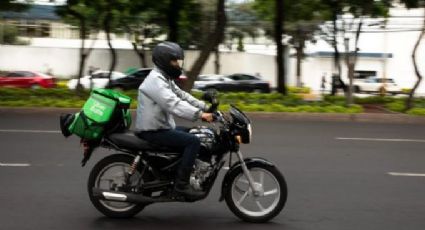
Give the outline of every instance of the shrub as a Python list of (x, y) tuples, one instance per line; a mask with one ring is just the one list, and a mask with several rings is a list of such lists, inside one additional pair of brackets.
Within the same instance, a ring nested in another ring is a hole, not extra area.
[(386, 108), (392, 111), (399, 112), (403, 112), (405, 109), (405, 103), (402, 101), (397, 101), (390, 103), (386, 104)]
[(405, 94), (409, 94), (410, 93), (412, 89), (408, 88), (402, 88), (402, 93)]
[(324, 101), (334, 104), (339, 103), (337, 104), (343, 103), (344, 105), (346, 101), (345, 97), (341, 96), (335, 96), (329, 95), (325, 95), (323, 99), (324, 99)]
[(425, 108), (425, 98), (421, 97), (423, 98), (415, 98), (414, 103), (415, 107), (424, 108)]
[(56, 84), (58, 88), (67, 89), (67, 86), (68, 80), (58, 80), (56, 83)]
[(18, 29), (16, 26), (6, 25), (7, 26), (3, 26), (3, 35), (2, 33), (3, 39), (3, 44), (16, 45), (26, 45), (29, 43), (24, 41), (23, 41), (18, 38)]
[(299, 94), (309, 94), (311, 91), (312, 90), (308, 87), (294, 87), (290, 86), (286, 88), (288, 93)]
[(412, 109), (408, 111), (407, 110), (407, 114), (413, 115), (424, 116), (425, 116), (425, 108), (414, 108)]

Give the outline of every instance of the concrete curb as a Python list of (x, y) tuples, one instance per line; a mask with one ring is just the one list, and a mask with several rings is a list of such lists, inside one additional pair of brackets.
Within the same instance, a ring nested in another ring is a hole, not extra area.
[[(274, 120), (297, 121), (329, 121), (352, 122), (386, 123), (409, 124), (425, 124), (425, 117), (394, 113), (389, 114), (383, 113), (368, 113), (350, 114), (328, 113), (284, 113), (262, 112), (247, 112), (246, 114), (251, 118), (258, 118)], [(73, 113), (78, 112), (81, 108), (42, 108), (38, 107), (32, 108), (0, 107), (0, 120), (1, 118), (1, 114), (5, 113), (22, 114), (50, 114)], [(131, 110), (134, 115), (135, 110)]]

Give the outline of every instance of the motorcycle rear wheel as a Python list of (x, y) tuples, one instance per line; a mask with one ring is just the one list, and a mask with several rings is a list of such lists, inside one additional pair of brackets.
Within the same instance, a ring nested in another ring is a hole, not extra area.
[[(132, 217), (144, 209), (147, 204), (136, 204), (127, 202), (109, 201), (97, 198), (93, 196), (93, 188), (115, 191), (119, 190), (125, 183), (125, 175), (128, 171), (135, 157), (123, 154), (116, 154), (105, 157), (95, 165), (90, 174), (88, 182), (88, 192), (91, 201), (95, 208), (106, 216), (113, 218), (128, 218)], [(140, 172), (137, 171), (130, 179), (132, 184), (137, 182), (140, 177)]]

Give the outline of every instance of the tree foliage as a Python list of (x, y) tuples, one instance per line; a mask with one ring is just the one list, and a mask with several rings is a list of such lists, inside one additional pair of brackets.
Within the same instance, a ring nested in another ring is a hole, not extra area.
[(203, 46), (199, 55), (190, 69), (187, 73), (188, 80), (184, 86), (184, 90), (189, 91), (193, 86), (194, 82), (196, 78), (200, 73), (202, 69), (209, 57), (211, 52), (217, 49), (218, 45), (223, 42), (224, 36), (224, 32), (226, 27), (227, 19), (225, 11), (225, 0), (218, 0), (216, 4), (216, 10), (215, 15), (216, 13), (214, 29), (209, 33), (207, 39), (204, 41), (205, 45)]
[(27, 0), (23, 2), (17, 2), (14, 0), (1, 0), (0, 9), (0, 11), (13, 11), (18, 12), (27, 10), (29, 7), (29, 3), (33, 2), (31, 0)]
[[(282, 20), (285, 21), (283, 30), (285, 35), (290, 37), (288, 41), (289, 44), (293, 45), (297, 53), (296, 58), (297, 56), (297, 85), (301, 87), (301, 62), (304, 55), (304, 49), (307, 41), (315, 41), (315, 35), (319, 28), (319, 24), (328, 19), (330, 14), (328, 8), (319, 0), (285, 0), (283, 3), (283, 16)], [(254, 8), (258, 16), (262, 19), (265, 30), (267, 35), (276, 37), (276, 29), (272, 29), (271, 22), (275, 19), (276, 15), (275, 11), (276, 9), (274, 0), (256, 0), (253, 5)], [(281, 63), (280, 59), (277, 63)], [(279, 80), (278, 85), (279, 85), (281, 80)]]

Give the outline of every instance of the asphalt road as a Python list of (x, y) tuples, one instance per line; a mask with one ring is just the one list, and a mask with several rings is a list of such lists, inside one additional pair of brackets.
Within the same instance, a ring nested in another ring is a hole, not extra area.
[[(253, 144), (241, 147), (245, 156), (262, 156), (274, 162), (284, 173), (289, 187), (288, 202), (282, 213), (267, 224), (250, 224), (242, 222), (230, 212), (225, 203), (218, 203), (221, 176), (217, 181), (213, 191), (207, 199), (196, 203), (176, 203), (151, 205), (133, 219), (121, 220), (104, 218), (90, 203), (86, 189), (86, 184), (89, 172), (97, 160), (113, 152), (99, 150), (85, 168), (80, 168), (81, 150), (77, 138), (73, 137), (66, 139), (58, 133), (58, 114), (50, 113), (2, 112), (0, 118), (0, 230), (25, 229), (171, 229), (275, 229), (296, 230), (303, 229), (348, 230), (352, 229), (419, 230), (425, 227), (425, 125), (384, 124), (343, 122), (286, 121), (259, 119), (253, 119), (254, 139)], [(30, 165), (12, 165), (17, 163)]]

